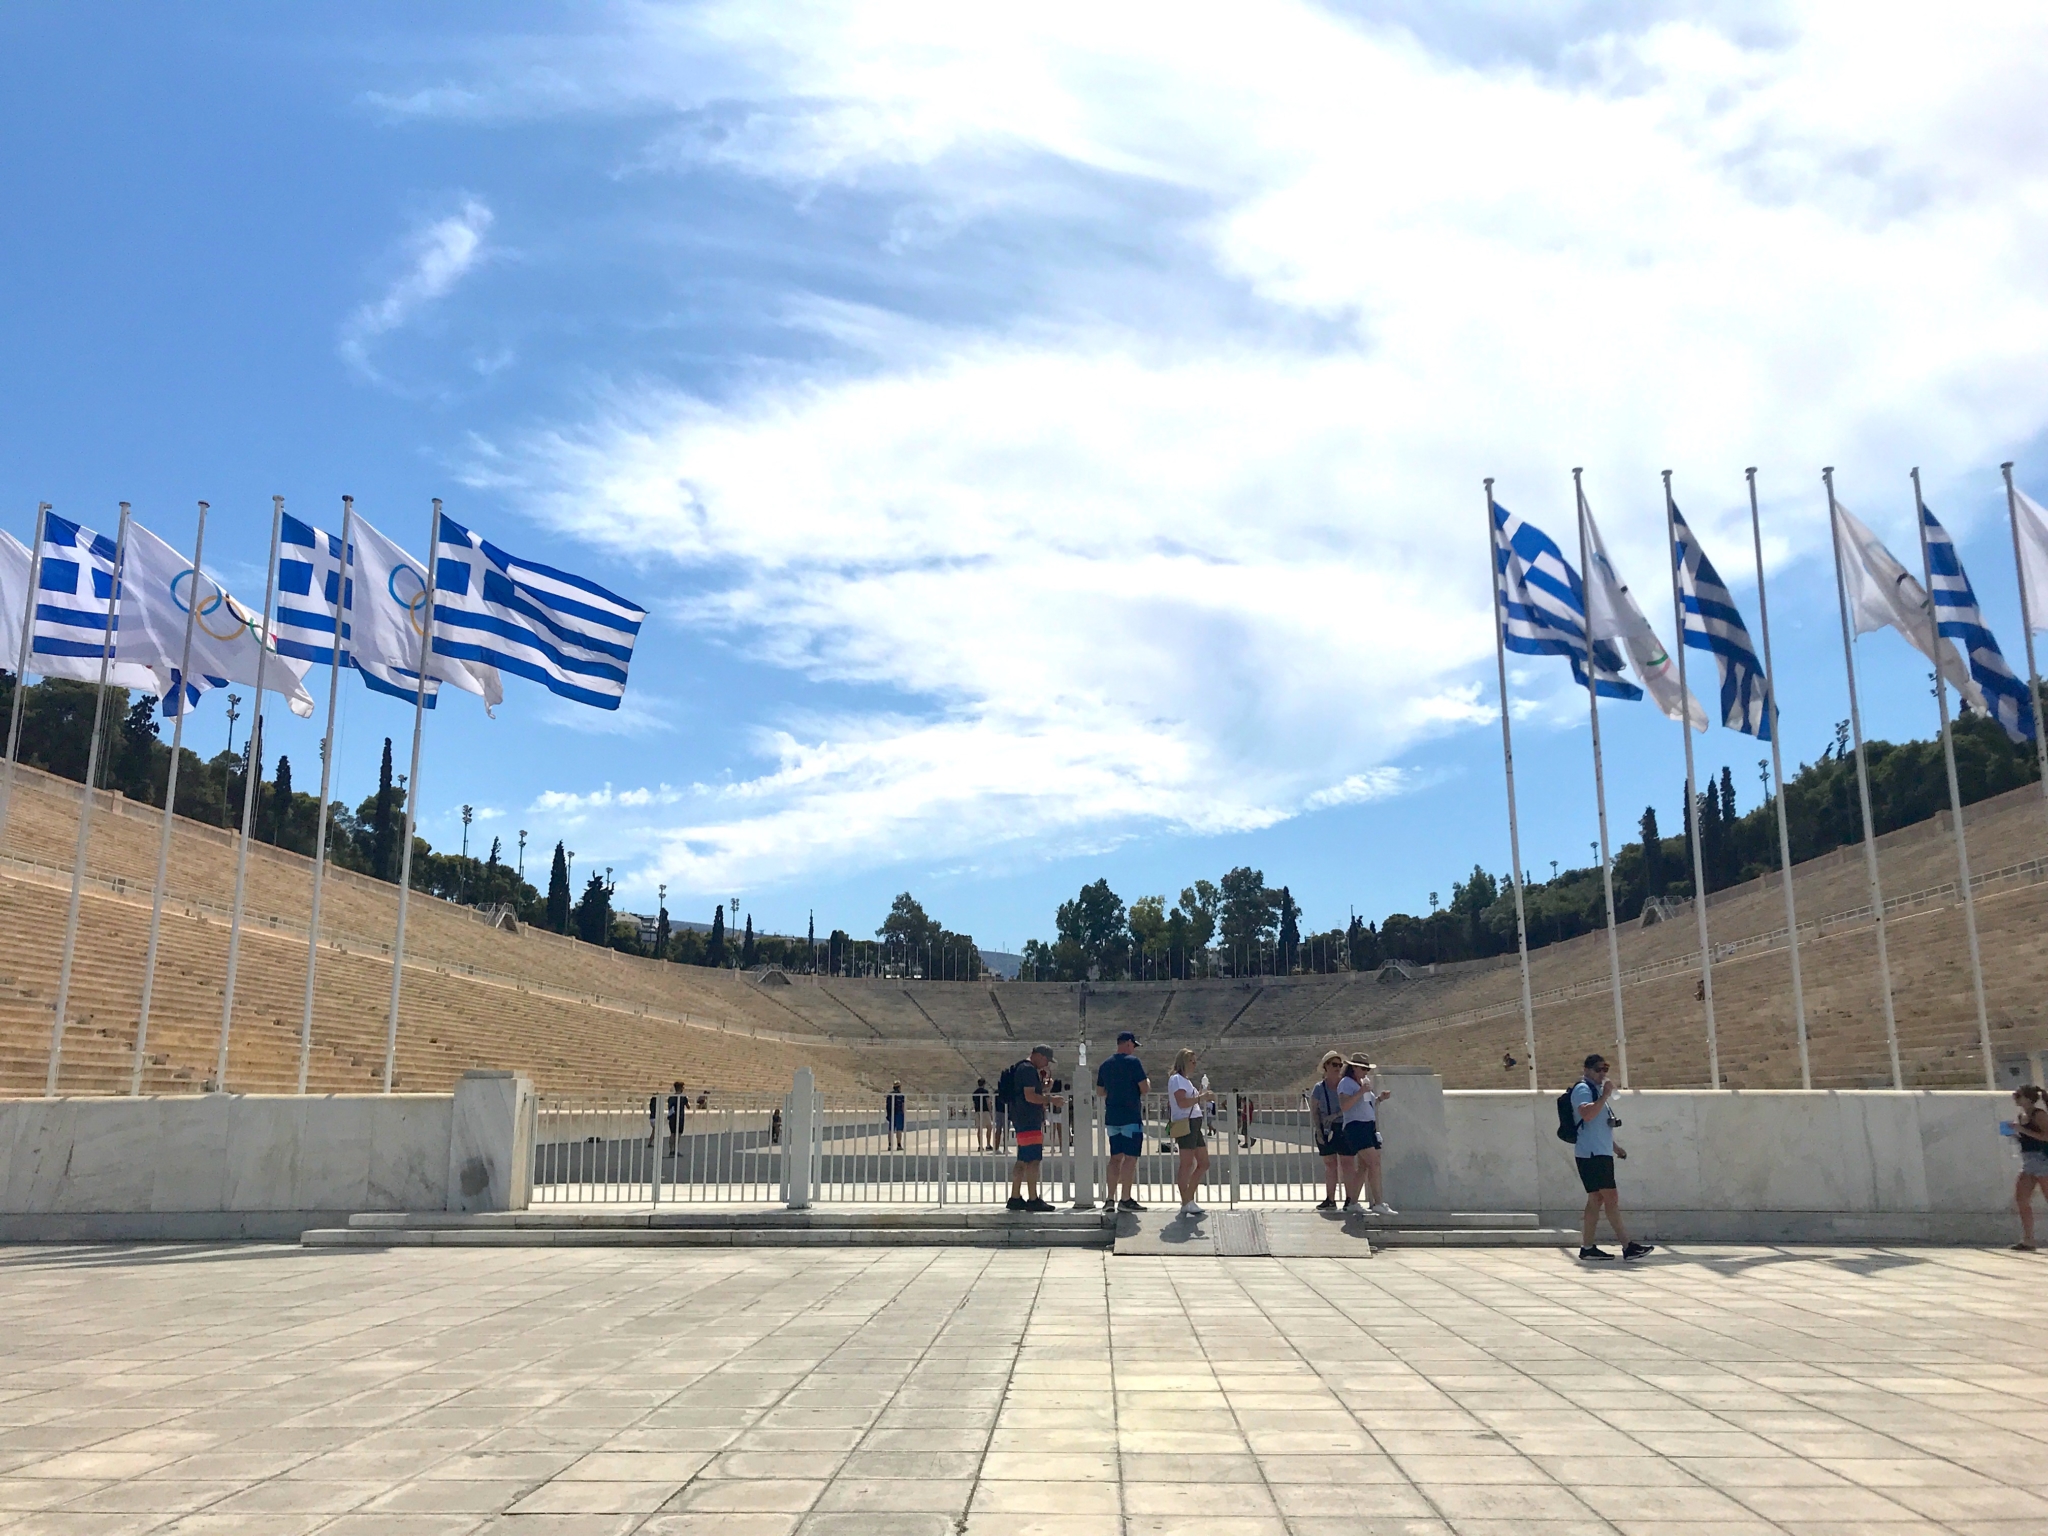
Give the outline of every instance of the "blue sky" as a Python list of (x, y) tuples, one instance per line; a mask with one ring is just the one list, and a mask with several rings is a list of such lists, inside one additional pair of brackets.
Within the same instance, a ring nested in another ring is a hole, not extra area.
[[(1251, 862), (1292, 887), (1317, 925), (1425, 906), (1475, 863), (1506, 867), (1479, 479), (1570, 546), (1570, 466), (1581, 465), (1611, 550), (1666, 636), (1658, 469), (1754, 615), (1741, 469), (1760, 466), (1788, 753), (1810, 759), (1846, 711), (1818, 470), (1914, 566), (1907, 469), (1921, 467), (2016, 665), (2020, 630), (1996, 463), (2048, 486), (2043, 97), (2048, 23), (2017, 4), (1896, 31), (1861, 7), (1272, 5), (1252, 14), (1159, 7), (484, 5), (14, 6), (0, 14), (0, 194), (12, 218), (1, 256), (0, 522), (25, 539), (37, 499), (110, 530), (117, 500), (180, 545), (199, 497), (214, 505), (209, 562), (248, 601), (260, 598), (270, 494), (332, 528), (341, 497), (417, 551), (430, 497), (507, 549), (592, 576), (650, 609), (624, 711), (607, 717), (514, 682), (496, 721), (456, 698), (431, 722), (423, 772), (426, 835), (454, 847), (462, 802), (481, 810), (474, 836), (567, 845), (618, 874), (621, 903), (697, 917), (734, 894), (764, 929), (873, 928), (900, 888), (993, 947), (1048, 934), (1054, 904), (1100, 874), (1128, 899)], [(1558, 666), (1516, 668), (1525, 863), (1585, 864), (1594, 829), (1583, 705)], [(1653, 801), (1670, 827), (1684, 769), (1675, 727), (1641, 704), (1605, 713), (1616, 837)], [(1933, 713), (1903, 641), (1860, 642), (1872, 734), (1928, 735)], [(344, 695), (337, 794), (359, 800), (410, 713), (358, 690)], [(1754, 803), (1758, 745), (1717, 730), (1699, 748)], [(307, 785), (318, 730), (275, 711), (272, 736)], [(209, 751), (226, 732), (211, 700), (192, 726)]]

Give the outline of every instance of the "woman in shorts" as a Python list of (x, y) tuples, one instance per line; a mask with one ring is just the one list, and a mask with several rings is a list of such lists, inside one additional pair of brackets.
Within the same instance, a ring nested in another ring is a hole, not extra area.
[(1376, 1104), (1392, 1096), (1376, 1089), (1372, 1076), (1374, 1065), (1362, 1056), (1354, 1056), (1345, 1065), (1345, 1075), (1358, 1085), (1360, 1092), (1348, 1102), (1344, 1114), (1345, 1144), (1353, 1156), (1354, 1173), (1347, 1185), (1346, 1211), (1359, 1211), (1358, 1195), (1362, 1183), (1369, 1197), (1365, 1210), (1384, 1217), (1398, 1214), (1383, 1198), (1380, 1143), (1376, 1114)]
[(1352, 1157), (1346, 1148), (1343, 1121), (1343, 1110), (1364, 1090), (1345, 1073), (1345, 1059), (1341, 1052), (1327, 1051), (1321, 1061), (1322, 1079), (1310, 1090), (1309, 1101), (1315, 1146), (1324, 1163), (1326, 1179), (1325, 1196), (1315, 1209), (1328, 1211), (1337, 1209), (1337, 1189), (1343, 1184), (1349, 1198), (1354, 1173)]
[(1194, 1198), (1210, 1162), (1204, 1132), (1206, 1106), (1214, 1100), (1214, 1094), (1205, 1088), (1197, 1088), (1190, 1075), (1198, 1059), (1192, 1049), (1183, 1049), (1176, 1055), (1168, 1085), (1170, 1128), (1180, 1152), (1176, 1180), (1181, 1197), (1180, 1216), (1199, 1216), (1204, 1214)]
[(2015, 1090), (2013, 1097), (2019, 1111), (2012, 1122), (2021, 1155), (2021, 1170), (2014, 1185), (2014, 1203), (2022, 1226), (2022, 1239), (2011, 1247), (2016, 1251), (2031, 1252), (2036, 1250), (2032, 1201), (2036, 1187), (2048, 1199), (2048, 1090), (2028, 1083)]

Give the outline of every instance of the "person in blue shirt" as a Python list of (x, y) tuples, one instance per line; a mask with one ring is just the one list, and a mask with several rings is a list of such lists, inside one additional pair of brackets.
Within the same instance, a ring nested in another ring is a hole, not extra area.
[(1631, 1241), (1622, 1222), (1615, 1176), (1615, 1161), (1628, 1155), (1614, 1142), (1613, 1131), (1617, 1123), (1610, 1106), (1615, 1087), (1605, 1058), (1596, 1053), (1585, 1058), (1583, 1079), (1571, 1090), (1570, 1102), (1578, 1118), (1575, 1160), (1587, 1198), (1584, 1209), (1580, 1260), (1611, 1261), (1615, 1256), (1596, 1245), (1598, 1221), (1603, 1210), (1614, 1233), (1623, 1244), (1622, 1259), (1633, 1260), (1652, 1252), (1653, 1245)]
[(904, 1136), (906, 1125), (906, 1101), (901, 1082), (897, 1081), (892, 1086), (890, 1093), (885, 1096), (885, 1110), (890, 1134), (891, 1150), (904, 1150)]
[[(1143, 1141), (1143, 1096), (1149, 1089), (1149, 1079), (1136, 1054), (1140, 1041), (1129, 1031), (1119, 1034), (1115, 1053), (1099, 1064), (1096, 1088), (1104, 1100), (1104, 1121), (1109, 1138), (1108, 1198), (1122, 1211), (1142, 1211), (1147, 1209), (1133, 1197), (1136, 1168)], [(1119, 1186), (1123, 1192), (1120, 1200), (1116, 1197)]]

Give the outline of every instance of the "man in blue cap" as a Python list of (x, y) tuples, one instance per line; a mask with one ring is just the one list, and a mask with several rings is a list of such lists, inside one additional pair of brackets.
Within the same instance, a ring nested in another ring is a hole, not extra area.
[[(1136, 1054), (1139, 1043), (1135, 1034), (1127, 1031), (1119, 1034), (1115, 1052), (1098, 1067), (1097, 1090), (1104, 1100), (1104, 1120), (1109, 1138), (1110, 1153), (1107, 1196), (1121, 1211), (1141, 1211), (1146, 1208), (1133, 1197), (1137, 1161), (1143, 1145), (1143, 1096), (1149, 1089), (1149, 1080)], [(1116, 1197), (1119, 1185), (1123, 1192), (1120, 1200)]]

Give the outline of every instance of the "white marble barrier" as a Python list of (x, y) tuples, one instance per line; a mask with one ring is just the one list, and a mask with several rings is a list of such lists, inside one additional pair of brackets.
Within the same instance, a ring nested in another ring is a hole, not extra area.
[(217, 1094), (183, 1097), (0, 1099), (0, 1239), (45, 1237), (199, 1237), (285, 1236), (362, 1211), (522, 1210), (530, 1197), (534, 1114), (531, 1081), (507, 1072), (466, 1076), (455, 1094), (278, 1096)]
[(1392, 1096), (1376, 1107), (1382, 1140), (1382, 1174), (1386, 1200), (1398, 1209), (1432, 1210), (1453, 1208), (1447, 1201), (1449, 1178), (1445, 1093), (1441, 1077), (1427, 1068), (1381, 1067), (1374, 1074), (1376, 1086)]
[[(1983, 1091), (1731, 1091), (1635, 1090), (1616, 1093), (1617, 1141), (1630, 1155), (1617, 1168), (1623, 1209), (1646, 1234), (1710, 1240), (1989, 1240), (2017, 1227), (2009, 1204), (2016, 1163), (1996, 1124), (2013, 1112), (2008, 1094)], [(1447, 1209), (1531, 1210), (1574, 1223), (1584, 1201), (1571, 1146), (1556, 1138), (1555, 1091), (1478, 1090), (1445, 1093)]]

